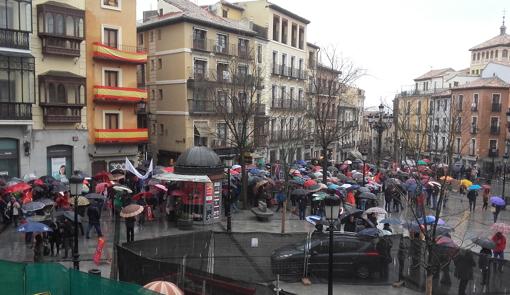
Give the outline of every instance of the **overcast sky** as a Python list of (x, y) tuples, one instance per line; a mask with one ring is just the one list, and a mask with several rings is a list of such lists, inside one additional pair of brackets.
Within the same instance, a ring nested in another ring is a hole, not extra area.
[[(308, 27), (308, 41), (322, 46), (335, 46), (347, 57), (360, 67), (367, 70), (367, 76), (358, 81), (357, 85), (366, 91), (366, 106), (378, 105), (382, 99), (387, 103), (391, 102), (395, 94), (403, 87), (414, 84), (413, 79), (433, 68), (451, 67), (457, 70), (469, 67), (470, 55), (468, 49), (499, 34), (504, 8), (509, 16), (510, 0), (492, 0), (488, 1), (472, 0), (430, 0), (424, 1), (408, 0), (273, 0), (271, 1), (311, 21)], [(139, 20), (143, 10), (156, 9), (156, 0), (137, 0)], [(192, 0), (200, 5), (215, 3), (215, 0)]]

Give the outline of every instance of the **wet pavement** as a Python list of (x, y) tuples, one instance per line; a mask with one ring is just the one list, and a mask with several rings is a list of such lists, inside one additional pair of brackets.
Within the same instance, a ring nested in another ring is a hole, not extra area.
[[(454, 192), (450, 194), (447, 208), (443, 212), (441, 218), (445, 220), (447, 224), (455, 228), (452, 238), (465, 248), (471, 248), (475, 251), (480, 250), (471, 243), (471, 238), (478, 236), (489, 236), (493, 234), (490, 230), (492, 223), (492, 212), (480, 210), (483, 205), (479, 196), (475, 213), (469, 213), (467, 198)], [(101, 227), (107, 243), (99, 266), (94, 265), (92, 259), (97, 243), (97, 237), (92, 229), (91, 234), (91, 239), (87, 239), (83, 236), (79, 237), (80, 266), (83, 272), (95, 268), (101, 269), (102, 276), (108, 277), (110, 273), (114, 223), (108, 211), (103, 211)], [(0, 259), (15, 261), (29, 262), (33, 261), (33, 250), (25, 245), (23, 234), (16, 233), (14, 228), (11, 224), (0, 236)], [(276, 213), (269, 222), (258, 222), (250, 211), (242, 211), (233, 215), (232, 222), (232, 229), (236, 232), (268, 232), (277, 233), (281, 232), (281, 213)], [(143, 227), (135, 226), (135, 240), (146, 239), (162, 236), (179, 234), (185, 232), (178, 229), (163, 218), (148, 222)], [(311, 232), (315, 227), (304, 221), (300, 221), (296, 215), (287, 212), (287, 219), (285, 223), (286, 232)], [(226, 230), (226, 221), (224, 217), (221, 223), (208, 226), (195, 225), (193, 230), (215, 230), (222, 231)], [(60, 257), (45, 257), (46, 261), (58, 262), (68, 267), (72, 266), (72, 259), (63, 259), (62, 251)], [(293, 288), (305, 288), (301, 290), (312, 290), (318, 289), (309, 293), (323, 293), (320, 288), (325, 288), (325, 284), (318, 284), (314, 287), (304, 287), (300, 284), (288, 284)], [(498, 222), (504, 222), (510, 224), (510, 213), (506, 211), (501, 211)], [(121, 221), (120, 232), (121, 242), (125, 242), (126, 236), (124, 222)], [(411, 294), (409, 290), (402, 288), (405, 292), (389, 287), (393, 292), (383, 294)], [(409, 216), (411, 212), (407, 210), (402, 213), (389, 213), (393, 217)], [(356, 287), (352, 287), (352, 291), (337, 294), (369, 294), (365, 292), (357, 293)], [(405, 231), (401, 226), (392, 226), (395, 233), (401, 233)], [(87, 226), (85, 221), (84, 225), (85, 231)], [(427, 214), (433, 214), (432, 210)], [(506, 252), (510, 252), (509, 247)], [(299, 292), (299, 294), (309, 294)]]
[[(376, 286), (356, 285), (334, 284), (333, 287), (333, 294), (352, 295), (366, 295), (373, 294), (396, 295), (412, 295), (423, 294), (403, 287), (399, 288), (395, 288), (391, 286)], [(305, 287), (302, 283), (280, 283), (280, 288), (286, 291), (302, 295), (308, 295), (327, 294), (328, 288), (328, 284), (313, 284)]]

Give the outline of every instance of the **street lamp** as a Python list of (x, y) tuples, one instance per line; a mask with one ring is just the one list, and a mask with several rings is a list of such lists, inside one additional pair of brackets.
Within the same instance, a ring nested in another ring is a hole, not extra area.
[(341, 203), (340, 198), (335, 195), (329, 195), (325, 198), (324, 202), (326, 218), (329, 222), (329, 254), (328, 277), (328, 295), (333, 295), (333, 222), (338, 219), (339, 212)]
[(504, 155), (503, 158), (503, 165), (504, 163), (503, 170), (503, 184), (502, 193), (502, 197), (505, 201), (505, 205), (507, 202), (507, 200), (505, 196), (506, 175), (506, 168), (509, 156), (508, 151), (508, 141), (506, 142), (507, 146), (507, 150)]
[(377, 161), (377, 166), (380, 167), (381, 154), (382, 144), (382, 135), (385, 130), (391, 128), (393, 118), (391, 115), (384, 112), (384, 105), (381, 103), (378, 108), (379, 112), (374, 116), (369, 116), (369, 124), (370, 128), (376, 131), (378, 135), (377, 156), (378, 156)]
[(73, 265), (74, 269), (79, 270), (79, 264), (78, 241), (78, 196), (81, 195), (83, 184), (84, 177), (78, 173), (74, 173), (69, 179), (70, 185), (70, 192), (73, 197), (74, 195), (74, 232), (73, 255)]

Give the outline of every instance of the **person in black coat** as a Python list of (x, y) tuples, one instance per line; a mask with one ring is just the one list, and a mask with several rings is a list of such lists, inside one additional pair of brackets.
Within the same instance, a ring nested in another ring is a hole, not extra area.
[(467, 194), (467, 197), (469, 201), (469, 204), (470, 212), (474, 212), (475, 211), (476, 199), (477, 195), (477, 191), (475, 190), (469, 190)]
[(454, 261), (455, 267), (455, 274), (459, 281), (458, 295), (466, 295), (466, 288), (469, 281), (473, 279), (473, 269), (476, 264), (473, 258), (472, 252), (468, 250), (463, 253), (459, 254)]
[(56, 224), (57, 223), (51, 222), (49, 226), (52, 230), (51, 232), (48, 232), (48, 238), (50, 245), (50, 250), (51, 256), (55, 256), (55, 247), (56, 249), (56, 254), (59, 255), (60, 246), (62, 243), (62, 236), (60, 228), (61, 227)]
[(487, 284), (488, 283), (489, 271), (489, 260), (492, 256), (492, 252), (491, 250), (486, 248), (482, 248), (480, 252), (478, 263), (478, 265), (481, 271), (482, 275), (482, 280), (481, 285), (483, 286)]
[(68, 256), (68, 251), (71, 249), (74, 235), (74, 230), (73, 226), (67, 218), (64, 218), (64, 221), (62, 225), (62, 229), (61, 231), (63, 242), (64, 253), (64, 257), (62, 258), (67, 258)]
[(89, 219), (88, 226), (86, 234), (86, 238), (89, 239), (90, 237), (90, 231), (93, 227), (95, 229), (98, 237), (102, 237), (102, 234), (100, 226), (100, 214), (99, 209), (96, 205), (92, 205), (88, 207), (87, 211), (88, 219)]
[(342, 221), (344, 224), (344, 229), (343, 227), (344, 232), (356, 232), (356, 223), (354, 215), (350, 215), (350, 216)]
[(136, 220), (136, 218), (134, 217), (128, 217), (126, 218), (125, 219), (126, 230), (127, 238), (127, 242), (131, 242), (134, 241), (134, 228)]

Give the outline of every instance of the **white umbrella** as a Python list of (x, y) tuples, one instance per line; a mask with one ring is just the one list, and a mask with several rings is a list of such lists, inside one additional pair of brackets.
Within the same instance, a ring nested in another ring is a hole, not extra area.
[(132, 190), (129, 188), (125, 186), (121, 185), (117, 185), (113, 187), (114, 190), (119, 191), (125, 191), (129, 193), (132, 193)]
[(372, 207), (368, 209), (364, 212), (367, 214), (373, 213), (378, 214), (387, 214), (387, 211), (384, 209), (380, 207)]

